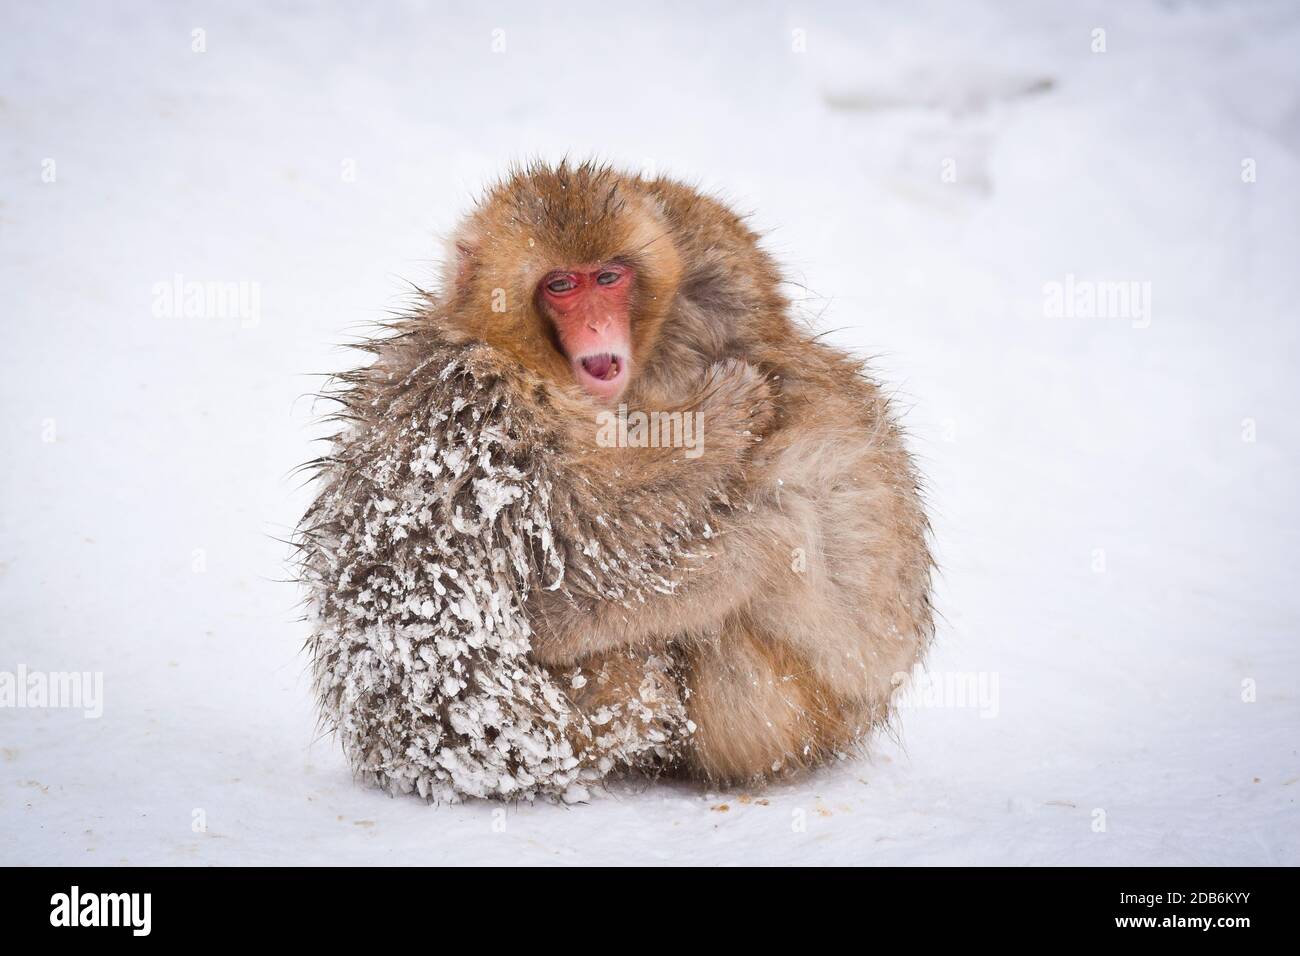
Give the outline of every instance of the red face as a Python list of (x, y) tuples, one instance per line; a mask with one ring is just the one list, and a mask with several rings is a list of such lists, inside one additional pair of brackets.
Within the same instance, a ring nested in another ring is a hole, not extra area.
[(621, 395), (630, 380), (632, 358), (629, 310), (629, 299), (636, 272), (622, 263), (600, 263), (551, 272), (543, 278), (538, 288), (539, 307), (554, 326), (561, 350), (569, 361), (578, 384), (591, 395), (605, 401), (615, 400)]

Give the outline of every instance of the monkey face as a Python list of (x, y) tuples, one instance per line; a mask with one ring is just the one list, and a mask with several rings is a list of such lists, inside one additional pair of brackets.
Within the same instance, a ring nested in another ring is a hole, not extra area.
[(669, 320), (682, 272), (682, 262), (661, 202), (646, 183), (589, 164), (573, 168), (563, 165), (556, 168), (540, 166), (521, 171), (492, 190), (457, 231), (445, 276), (446, 304), (441, 321), (497, 348), (553, 382), (580, 389), (598, 402), (614, 402), (636, 386), (636, 376), (652, 366), (662, 326)]
[(581, 265), (548, 273), (538, 285), (536, 296), (538, 308), (554, 328), (559, 348), (570, 364), (576, 381), (588, 394), (605, 401), (617, 400), (631, 379), (632, 354), (630, 300), (636, 277), (635, 268), (617, 261)]

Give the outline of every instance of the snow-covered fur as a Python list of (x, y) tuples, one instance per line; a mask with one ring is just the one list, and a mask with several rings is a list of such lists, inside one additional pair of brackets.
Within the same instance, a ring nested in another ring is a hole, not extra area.
[[(314, 676), (325, 719), (338, 733), (355, 772), (393, 792), (416, 791), (427, 798), (561, 796), (572, 801), (613, 768), (652, 769), (670, 760), (687, 725), (672, 649), (611, 655), (593, 666), (549, 670), (529, 658), (531, 630), (523, 606), (534, 588), (567, 594), (566, 576), (578, 575), (612, 599), (673, 588), (672, 569), (692, 566), (691, 536), (708, 534), (705, 514), (647, 513), (639, 547), (601, 515), (591, 515), (565, 469), (572, 409), (543, 382), (480, 344), (450, 343), (429, 326), (413, 323), (366, 347), (378, 355), (372, 367), (341, 377), (344, 431), (335, 438), (333, 454), (318, 462), (323, 488), (299, 529), (303, 576), (309, 588)], [(700, 504), (724, 505), (723, 495), (701, 488)]]

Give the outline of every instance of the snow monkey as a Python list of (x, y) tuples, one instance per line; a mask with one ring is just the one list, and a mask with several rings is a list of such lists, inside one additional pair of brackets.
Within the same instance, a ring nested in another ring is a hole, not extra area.
[(932, 633), (927, 525), (913, 469), (885, 399), (856, 361), (818, 341), (792, 321), (777, 268), (739, 216), (679, 182), (625, 176), (604, 167), (561, 165), (520, 170), (492, 189), (456, 231), (440, 290), (423, 294), (387, 336), (364, 343), (372, 364), (338, 377), (341, 430), (316, 466), (324, 485), (298, 529), (302, 580), (308, 585), (313, 675), (324, 721), (337, 730), (355, 774), (394, 792), (417, 792), (429, 799), (561, 797), (581, 801), (588, 785), (622, 769), (677, 772), (720, 783), (748, 782), (797, 770), (850, 750), (889, 718), (895, 675), (907, 673), (925, 652)]
[[(556, 549), (569, 569), (561, 587), (534, 587), (526, 600), (533, 656), (595, 724), (602, 710), (642, 692), (649, 672), (689, 729), (670, 765), (679, 772), (721, 783), (753, 781), (810, 766), (851, 749), (889, 719), (895, 676), (912, 670), (932, 638), (928, 528), (914, 470), (886, 399), (856, 360), (822, 343), (793, 321), (778, 268), (740, 217), (719, 202), (673, 180), (628, 177), (603, 166), (566, 164), (518, 170), (492, 189), (456, 231), (442, 288), (416, 319), (441, 341), (473, 344), (504, 367), (521, 369), (535, 414), (549, 423), (546, 456), (554, 475)], [(670, 435), (689, 436), (677, 423), (697, 422), (694, 447), (646, 439), (644, 419), (669, 424)], [(614, 421), (636, 421), (643, 427), (600, 429)]]

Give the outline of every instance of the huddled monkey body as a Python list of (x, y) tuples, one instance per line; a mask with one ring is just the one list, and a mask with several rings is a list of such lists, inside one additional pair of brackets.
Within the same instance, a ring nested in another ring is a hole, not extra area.
[[(617, 768), (654, 769), (732, 784), (788, 773), (851, 750), (889, 719), (896, 681), (922, 658), (932, 633), (928, 531), (915, 473), (885, 398), (855, 360), (821, 343), (791, 320), (778, 269), (740, 218), (718, 202), (672, 180), (629, 177), (597, 165), (536, 167), (517, 172), (491, 190), (457, 231), (441, 286), (385, 337), (368, 344), (374, 363), (341, 379), (343, 431), (320, 464), (324, 489), (300, 528), (304, 573), (313, 597), (312, 654), (325, 718), (339, 729), (354, 767), (389, 788), (450, 797), (573, 791)], [(696, 445), (601, 440), (614, 410), (700, 422)]]

